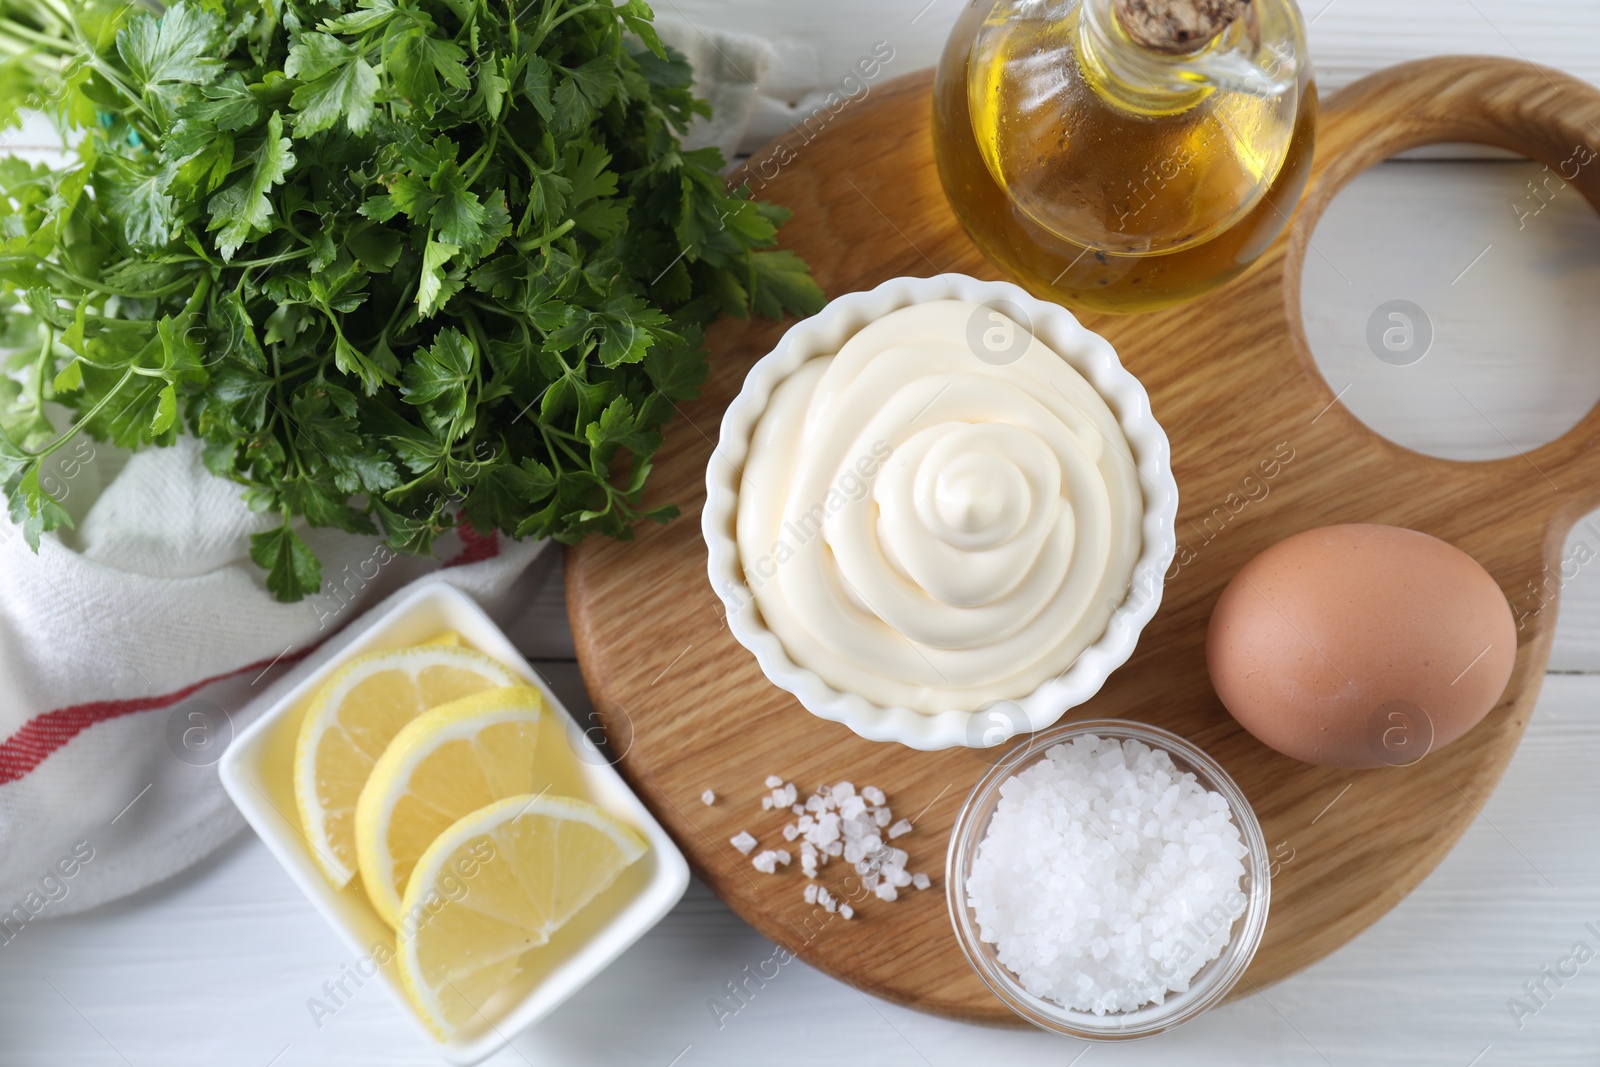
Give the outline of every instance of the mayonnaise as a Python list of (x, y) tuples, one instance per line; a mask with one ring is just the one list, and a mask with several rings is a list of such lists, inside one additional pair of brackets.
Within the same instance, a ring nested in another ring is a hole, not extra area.
[(997, 700), (1021, 697), (1067, 669), (1100, 635), (1127, 592), (1141, 544), (1142, 497), (1127, 441), (1103, 398), (1063, 358), (998, 310), (964, 301), (943, 300), (902, 308), (862, 328), (834, 355), (810, 359), (778, 385), (755, 429), (740, 485), (736, 529), (741, 564), (763, 619), (796, 664), (812, 670), (833, 687), (879, 704), (930, 712), (977, 709)]

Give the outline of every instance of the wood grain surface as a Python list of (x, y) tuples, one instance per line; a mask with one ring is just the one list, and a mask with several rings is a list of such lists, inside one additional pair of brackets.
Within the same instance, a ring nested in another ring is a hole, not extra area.
[[(1570, 523), (1600, 502), (1600, 410), (1550, 445), (1505, 459), (1467, 464), (1422, 456), (1377, 437), (1344, 409), (1316, 371), (1300, 322), (1299, 279), (1316, 219), (1345, 182), (1395, 152), (1429, 142), (1474, 141), (1509, 148), (1544, 162), (1600, 207), (1600, 162), (1582, 150), (1600, 141), (1600, 92), (1554, 71), (1504, 59), (1450, 57), (1401, 65), (1358, 82), (1327, 102), (1310, 186), (1291, 225), (1256, 266), (1222, 290), (1177, 309), (1135, 317), (1083, 316), (1085, 324), (1108, 337), (1145, 388), (1171, 440), (1179, 497), (1180, 561), (1132, 660), (1068, 719), (1113, 716), (1155, 723), (1186, 736), (1215, 756), (1241, 784), (1281, 856), (1266, 937), (1239, 993), (1270, 984), (1330, 952), (1382, 915), (1435, 866), (1478, 813), (1522, 734), (1548, 656), (1555, 615), (1546, 590), (1520, 626), (1517, 662), (1506, 694), (1480, 727), (1412, 767), (1356, 772), (1310, 767), (1273, 753), (1245, 733), (1217, 702), (1204, 670), (1204, 627), (1223, 584), (1254, 554), (1295, 531), (1335, 522), (1374, 521), (1417, 528), (1453, 542), (1487, 566), (1516, 609), (1548, 585)], [(947, 834), (967, 791), (998, 754), (967, 750), (927, 754), (861, 740), (841, 726), (817, 720), (767, 680), (722, 624), (697, 523), (705, 470), (723, 409), (785, 324), (722, 322), (710, 335), (712, 370), (704, 391), (669, 428), (651, 483), (652, 500), (679, 502), (684, 516), (629, 543), (591, 541), (568, 551), (568, 604), (586, 683), (626, 776), (677, 839), (701, 875), (735, 911), (774, 941), (850, 985), (911, 1006), (972, 1021), (1013, 1021), (968, 968), (950, 929), (942, 892), (906, 893), (893, 905), (869, 900), (849, 923), (804, 904), (798, 870), (762, 876), (726, 841), (743, 829), (772, 844), (785, 818), (759, 809), (763, 777), (775, 772), (806, 787), (842, 779), (884, 787), (899, 814), (918, 816), (915, 833), (897, 840), (940, 889)], [(796, 212), (782, 239), (808, 260), (830, 295), (868, 288), (889, 277), (950, 271), (997, 277), (954, 222), (937, 181), (929, 146), (929, 74), (888, 84), (817, 132), (790, 134), (787, 160), (758, 192)], [(1291, 448), (1267, 495), (1235, 511), (1243, 479)], [(720, 799), (708, 808), (698, 798), (710, 787)]]

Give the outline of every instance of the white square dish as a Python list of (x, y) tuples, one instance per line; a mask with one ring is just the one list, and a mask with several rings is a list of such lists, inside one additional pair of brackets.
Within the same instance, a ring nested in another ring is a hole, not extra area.
[[(338, 655), (304, 679), (233, 741), (218, 764), (222, 784), (242, 814), (296, 883), (356, 957), (362, 977), (376, 976), (427, 1044), (450, 1064), (471, 1065), (495, 1053), (519, 1032), (541, 1020), (617, 958), (670, 911), (688, 887), (688, 863), (671, 839), (535, 670), (472, 599), (447, 583), (430, 581), (398, 601)], [(358, 878), (341, 890), (333, 887), (318, 869), (299, 823), (292, 783), (293, 752), (305, 706), (326, 678), (352, 657), (365, 653), (420, 643), (448, 630), (458, 633), (465, 643), (490, 656), (540, 690), (554, 713), (546, 718), (568, 739), (557, 792), (584, 798), (637, 829), (648, 841), (651, 849), (541, 947), (531, 950), (523, 973), (486, 1006), (485, 1017), (468, 1024), (441, 1044), (419, 1019), (403, 989), (394, 954), (394, 934), (371, 907)]]

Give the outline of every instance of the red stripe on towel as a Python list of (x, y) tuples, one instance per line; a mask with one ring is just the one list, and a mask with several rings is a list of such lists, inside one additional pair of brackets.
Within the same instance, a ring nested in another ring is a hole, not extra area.
[[(0, 785), (20, 779), (35, 769), (51, 754), (91, 726), (127, 715), (169, 706), (216, 682), (252, 671), (262, 671), (276, 664), (291, 664), (303, 658), (321, 645), (319, 641), (307, 648), (250, 664), (232, 671), (207, 678), (168, 694), (128, 699), (92, 701), (47, 712), (30, 719), (14, 734), (0, 744)], [(464, 521), (457, 529), (463, 548), (457, 555), (441, 564), (441, 569), (473, 563), (497, 557), (500, 549), (497, 532), (493, 529), (483, 536)]]
[(500, 550), (497, 531), (491, 527), (487, 534), (479, 534), (468, 521), (463, 520), (456, 529), (463, 547), (459, 553), (441, 565), (441, 569), (473, 563), (497, 557)]
[(15, 733), (0, 744), (0, 785), (20, 779), (32, 771), (50, 755), (80, 733), (96, 724), (131, 714), (169, 706), (216, 682), (252, 671), (263, 671), (276, 664), (291, 664), (303, 658), (319, 646), (312, 646), (207, 678), (167, 694), (119, 700), (100, 700), (61, 708), (32, 718)]

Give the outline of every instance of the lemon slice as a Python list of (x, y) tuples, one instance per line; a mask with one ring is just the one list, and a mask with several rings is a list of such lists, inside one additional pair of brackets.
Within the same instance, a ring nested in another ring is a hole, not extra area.
[(374, 763), (404, 726), (426, 710), (488, 688), (519, 685), (522, 680), (487, 655), (451, 643), (431, 644), (372, 653), (354, 658), (330, 677), (305, 711), (297, 743), (293, 771), (296, 802), (304, 831), (319, 866), (334, 886), (348, 885), (358, 869), (354, 829), (356, 803)]
[(485, 690), (434, 709), (409, 722), (395, 737), (374, 766), (357, 803), (355, 828), (357, 853), (363, 884), (378, 914), (391, 925), (396, 925), (406, 884), (419, 857), (440, 834), (460, 818), (503, 798), (536, 792), (535, 755), (544, 702), (538, 689), (526, 686)]
[(507, 798), (462, 818), (437, 838), (418, 861), (404, 897), (397, 932), (398, 961), (403, 982), (424, 1021), (443, 1041), (518, 974), (522, 953), (547, 942), (552, 934), (645, 853), (649, 845), (637, 832), (591, 804), (572, 798), (531, 795)]

